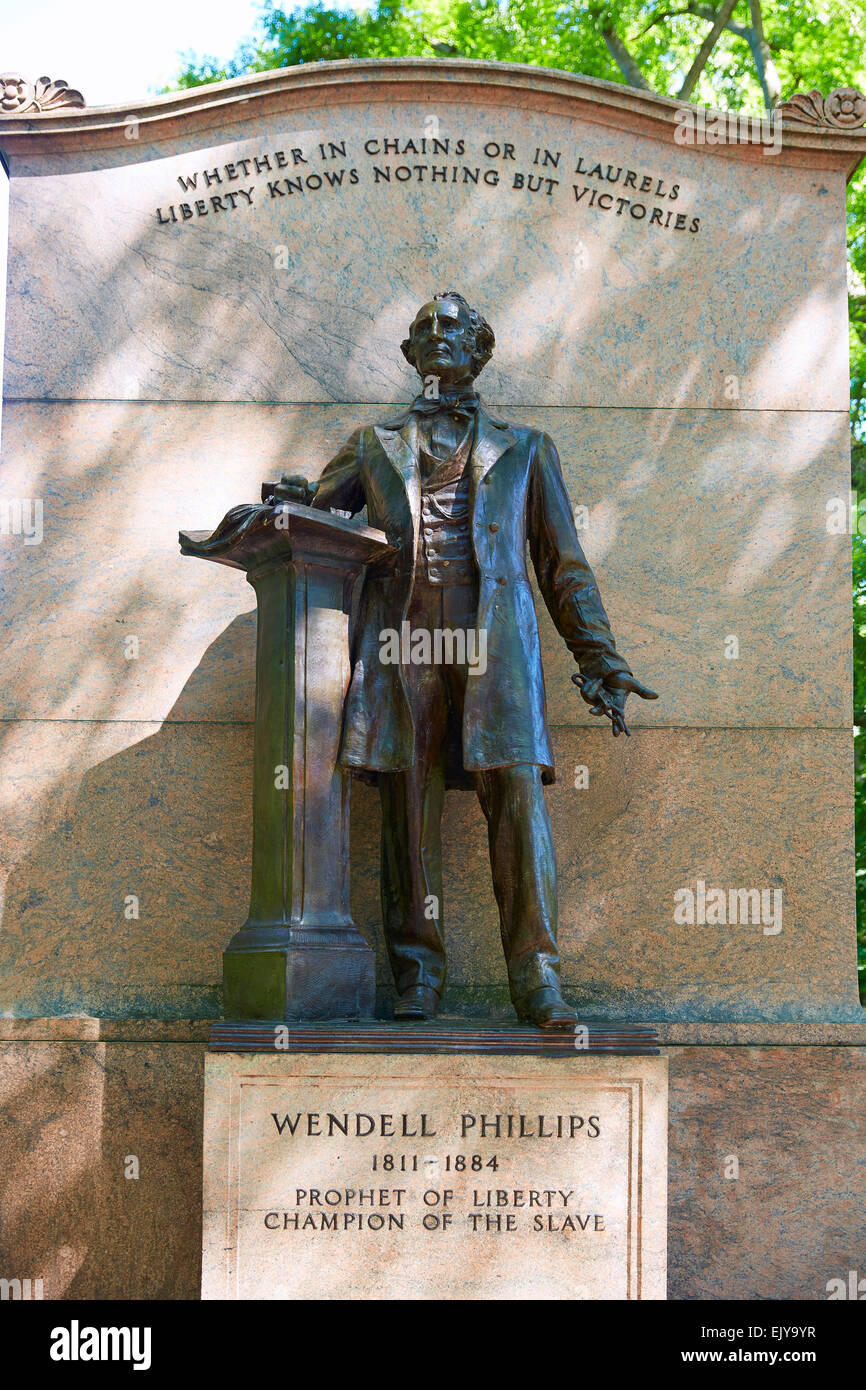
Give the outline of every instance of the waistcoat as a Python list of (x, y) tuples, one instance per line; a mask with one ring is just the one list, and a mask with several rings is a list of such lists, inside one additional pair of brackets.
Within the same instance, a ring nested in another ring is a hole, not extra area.
[(474, 424), (468, 430), (450, 458), (441, 461), (421, 444), (419, 458), (422, 479), (421, 510), (421, 532), (415, 579), (433, 585), (470, 584), (477, 580), (477, 570), (473, 556), (469, 525), (469, 505), (470, 461), (475, 435)]

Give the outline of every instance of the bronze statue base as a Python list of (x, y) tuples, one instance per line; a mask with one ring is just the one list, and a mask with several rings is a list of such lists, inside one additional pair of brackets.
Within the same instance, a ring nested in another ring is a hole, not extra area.
[(650, 1056), (658, 1054), (658, 1035), (654, 1029), (645, 1025), (592, 1022), (571, 1032), (544, 1030), (514, 1023), (440, 1019), (434, 1022), (393, 1022), (364, 1019), (357, 1022), (337, 1021), (316, 1023), (298, 1022), (277, 1034), (281, 1019), (258, 1023), (226, 1020), (213, 1023), (208, 1050), (215, 1052), (374, 1053), (422, 1053), (634, 1055)]
[(373, 1014), (375, 994), (375, 954), (354, 926), (336, 928), (276, 927), (243, 927), (233, 938), (223, 956), (223, 1008), (226, 1018), (253, 1020), (363, 1018)]

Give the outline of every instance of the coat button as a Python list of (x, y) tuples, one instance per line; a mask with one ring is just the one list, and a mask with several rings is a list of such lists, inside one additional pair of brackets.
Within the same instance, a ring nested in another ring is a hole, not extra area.
[(489, 526), (489, 530), (492, 534), (498, 532), (499, 527), (497, 523), (491, 523)]
[(497, 584), (504, 586), (507, 582), (505, 577), (500, 576), (496, 579)]

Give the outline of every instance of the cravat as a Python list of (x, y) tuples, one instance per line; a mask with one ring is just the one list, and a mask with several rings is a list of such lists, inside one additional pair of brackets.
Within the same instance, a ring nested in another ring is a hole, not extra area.
[(470, 388), (464, 388), (456, 391), (441, 391), (435, 398), (427, 398), (422, 394), (417, 397), (413, 403), (412, 409), (417, 415), (431, 416), (443, 410), (459, 420), (470, 421), (478, 410), (480, 399), (479, 394)]

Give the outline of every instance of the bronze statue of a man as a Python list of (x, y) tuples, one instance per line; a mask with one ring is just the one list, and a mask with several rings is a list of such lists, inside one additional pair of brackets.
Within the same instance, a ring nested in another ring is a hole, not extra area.
[[(543, 785), (554, 781), (536, 617), (526, 563), (527, 546), (549, 613), (580, 668), (574, 680), (594, 714), (609, 716), (615, 735), (627, 731), (623, 711), (628, 693), (657, 698), (635, 678), (616, 647), (592, 572), (581, 549), (555, 445), (545, 433), (492, 418), (481, 406), (473, 384), (495, 348), (493, 331), (460, 294), (448, 291), (421, 307), (401, 348), (424, 382), (424, 392), (396, 419), (357, 431), (312, 486), (293, 476), (278, 484), (277, 495), (355, 514), (366, 506), (368, 523), (386, 532), (397, 557), (366, 572), (352, 642), (352, 676), (344, 707), (340, 762), (349, 771), (378, 781), (382, 806), (381, 892), (384, 933), (398, 994), (393, 1016), (402, 1020), (434, 1017), (445, 987), (440, 824), (446, 787), (474, 787), (488, 824), (490, 859), (512, 999), (520, 1021), (543, 1028), (572, 1028), (577, 1015), (562, 997), (559, 976), (555, 850)], [(419, 660), (412, 639), (417, 632), (472, 634), (475, 640), (427, 646), (452, 658)], [(384, 639), (387, 633), (409, 635), (398, 659)]]

